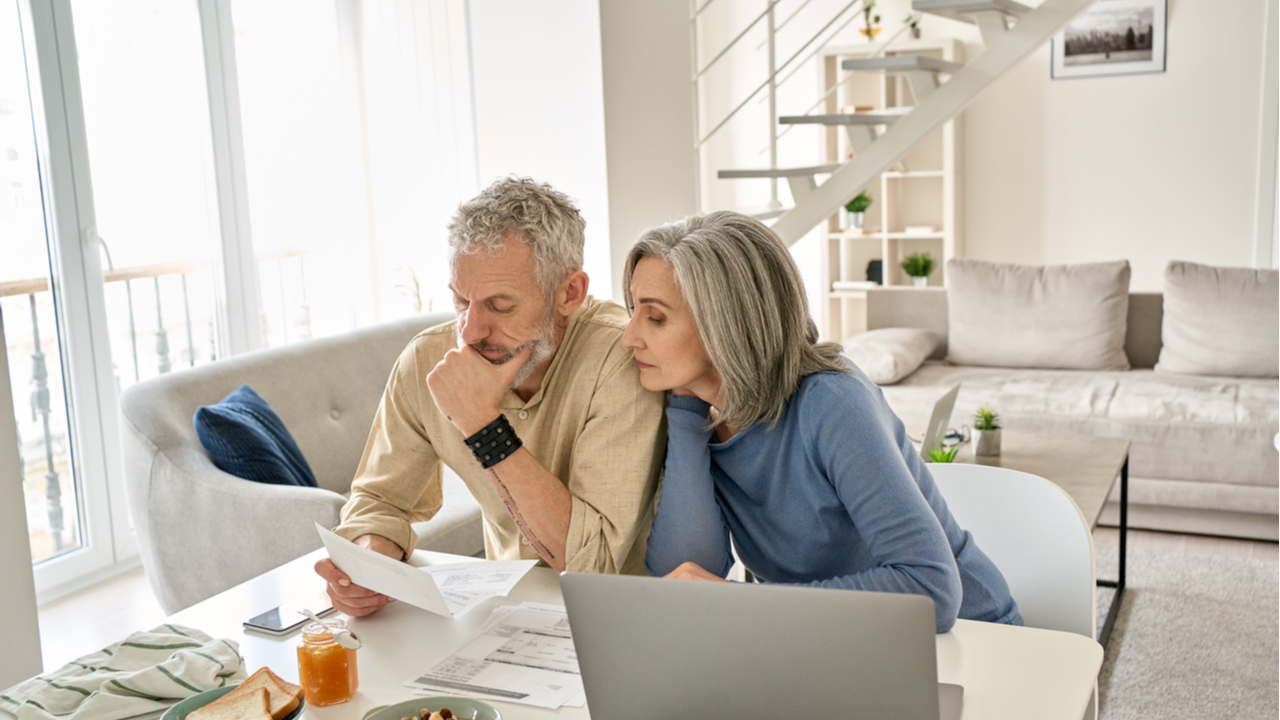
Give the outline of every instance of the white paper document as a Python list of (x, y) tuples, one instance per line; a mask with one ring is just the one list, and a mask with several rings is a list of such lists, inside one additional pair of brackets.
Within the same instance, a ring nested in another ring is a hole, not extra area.
[(496, 608), (485, 625), (457, 651), (406, 685), (420, 692), (459, 694), (554, 709), (566, 704), (580, 706), (585, 700), (575, 649), (571, 637), (566, 613), (563, 607), (532, 603)]
[(537, 562), (532, 560), (468, 562), (424, 567), (415, 567), (355, 544), (316, 524), (316, 528), (334, 564), (356, 584), (434, 613), (451, 618), (462, 614), (491, 597), (505, 596)]

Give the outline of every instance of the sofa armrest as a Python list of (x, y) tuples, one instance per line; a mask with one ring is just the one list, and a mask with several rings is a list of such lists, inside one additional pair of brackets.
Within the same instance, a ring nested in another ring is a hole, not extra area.
[(316, 488), (262, 484), (241, 479), (217, 469), (202, 448), (182, 447), (160, 452), (123, 417), (122, 430), (127, 494), (142, 557), (152, 588), (165, 611), (170, 614), (236, 585), (321, 546), (313, 524), (335, 527), (345, 498), (339, 493)]

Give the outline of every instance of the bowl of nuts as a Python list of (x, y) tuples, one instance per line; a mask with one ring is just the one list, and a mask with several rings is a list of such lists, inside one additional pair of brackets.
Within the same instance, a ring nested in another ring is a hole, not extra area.
[(365, 720), (501, 720), (501, 714), (490, 705), (481, 701), (459, 697), (435, 696), (417, 698), (381, 708), (366, 716)]

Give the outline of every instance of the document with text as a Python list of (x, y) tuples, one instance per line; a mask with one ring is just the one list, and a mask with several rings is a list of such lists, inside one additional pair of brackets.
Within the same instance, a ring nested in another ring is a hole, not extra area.
[(527, 602), (520, 605), (497, 608), (479, 631), (451, 655), (406, 685), (420, 692), (458, 694), (556, 709), (563, 705), (580, 706), (586, 701), (566, 613), (563, 607)]
[(421, 567), (412, 566), (355, 544), (316, 523), (320, 537), (335, 565), (358, 585), (445, 617), (457, 617), (491, 597), (506, 596), (535, 564), (535, 560), (480, 561)]

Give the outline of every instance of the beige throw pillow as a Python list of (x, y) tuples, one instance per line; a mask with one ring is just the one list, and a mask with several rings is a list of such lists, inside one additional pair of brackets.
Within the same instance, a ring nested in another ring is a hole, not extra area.
[(937, 339), (934, 333), (926, 330), (911, 328), (883, 328), (866, 332), (849, 338), (843, 344), (844, 354), (875, 383), (879, 385), (894, 384), (914, 372), (937, 347)]
[(1019, 368), (1106, 370), (1128, 370), (1130, 365), (1124, 350), (1127, 321), (1130, 269), (1127, 261), (1057, 266), (1027, 266), (958, 258), (949, 261), (946, 270), (949, 314), (948, 359), (953, 364)]
[(1174, 260), (1167, 266), (1164, 276), (1162, 347), (1155, 370), (1165, 372), (1202, 375), (1262, 377), (1280, 377), (1280, 274), (1275, 270), (1216, 267)]

